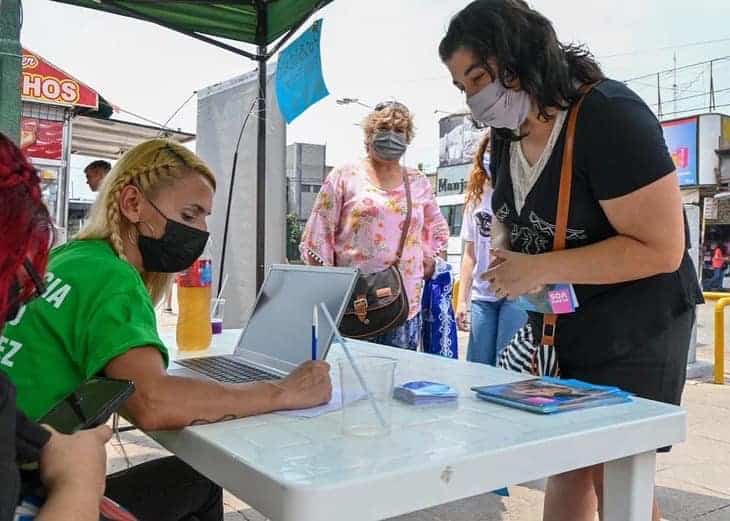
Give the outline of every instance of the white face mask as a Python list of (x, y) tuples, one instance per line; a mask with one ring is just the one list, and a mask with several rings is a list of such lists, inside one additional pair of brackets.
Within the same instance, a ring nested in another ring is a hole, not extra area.
[(517, 91), (507, 88), (497, 79), (476, 93), (468, 97), (466, 101), (475, 120), (490, 127), (517, 130), (526, 119), (531, 107), (531, 100), (529, 94), (523, 90)]

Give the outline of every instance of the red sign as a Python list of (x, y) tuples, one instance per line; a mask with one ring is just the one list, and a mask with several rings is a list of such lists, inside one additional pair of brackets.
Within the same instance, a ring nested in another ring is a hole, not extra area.
[(40, 119), (23, 117), (21, 124), (21, 149), (28, 157), (38, 159), (45, 159), (62, 160), (64, 122), (52, 121)]
[(96, 92), (34, 53), (23, 48), (22, 53), (22, 100), (68, 106), (77, 106), (98, 109), (99, 97)]

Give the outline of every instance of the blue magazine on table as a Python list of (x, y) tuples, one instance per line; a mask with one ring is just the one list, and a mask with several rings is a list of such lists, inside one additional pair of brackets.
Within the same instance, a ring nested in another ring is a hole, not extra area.
[(479, 398), (511, 407), (542, 414), (550, 414), (572, 410), (589, 408), (613, 404), (624, 403), (631, 401), (631, 394), (616, 387), (595, 385), (572, 379), (562, 379), (547, 377), (533, 379), (505, 384), (477, 387), (472, 388)]

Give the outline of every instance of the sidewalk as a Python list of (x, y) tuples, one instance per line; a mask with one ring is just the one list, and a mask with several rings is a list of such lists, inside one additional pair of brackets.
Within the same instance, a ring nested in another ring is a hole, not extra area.
[[(730, 377), (727, 386), (717, 386), (708, 381), (689, 381), (685, 389), (683, 406), (688, 410), (689, 431), (688, 442), (674, 447), (671, 453), (657, 457), (657, 496), (667, 521), (730, 521)], [(519, 486), (510, 488), (511, 497), (503, 498), (487, 494), (395, 518), (391, 521), (541, 521), (543, 493), (538, 482), (527, 487)], [(132, 464), (158, 457), (166, 452), (142, 432), (134, 431), (120, 436)], [(698, 359), (713, 361), (714, 303), (703, 305), (698, 311)], [(263, 517), (238, 499), (226, 494), (226, 521), (263, 521)], [(126, 464), (116, 439), (108, 445), (109, 471), (124, 469)], [(726, 371), (730, 372), (730, 313), (726, 323)], [(174, 327), (177, 316), (163, 314), (159, 316), (161, 327)], [(466, 349), (466, 336), (460, 335), (460, 355), (464, 358)]]

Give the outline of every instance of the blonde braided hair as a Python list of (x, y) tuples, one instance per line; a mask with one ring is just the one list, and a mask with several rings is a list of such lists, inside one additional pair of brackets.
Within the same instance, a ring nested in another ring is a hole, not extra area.
[[(88, 223), (73, 239), (78, 240), (101, 239), (107, 240), (120, 258), (127, 261), (124, 251), (124, 233), (135, 242), (137, 233), (135, 226), (126, 219), (119, 209), (119, 201), (122, 190), (129, 185), (135, 185), (147, 198), (152, 199), (160, 190), (174, 185), (176, 181), (192, 173), (203, 176), (215, 189), (215, 177), (207, 165), (191, 151), (178, 143), (167, 139), (154, 139), (142, 143), (129, 150), (114, 166), (102, 183), (97, 200), (92, 209)], [(143, 271), (141, 275), (155, 305), (162, 300), (172, 280), (172, 274)]]

